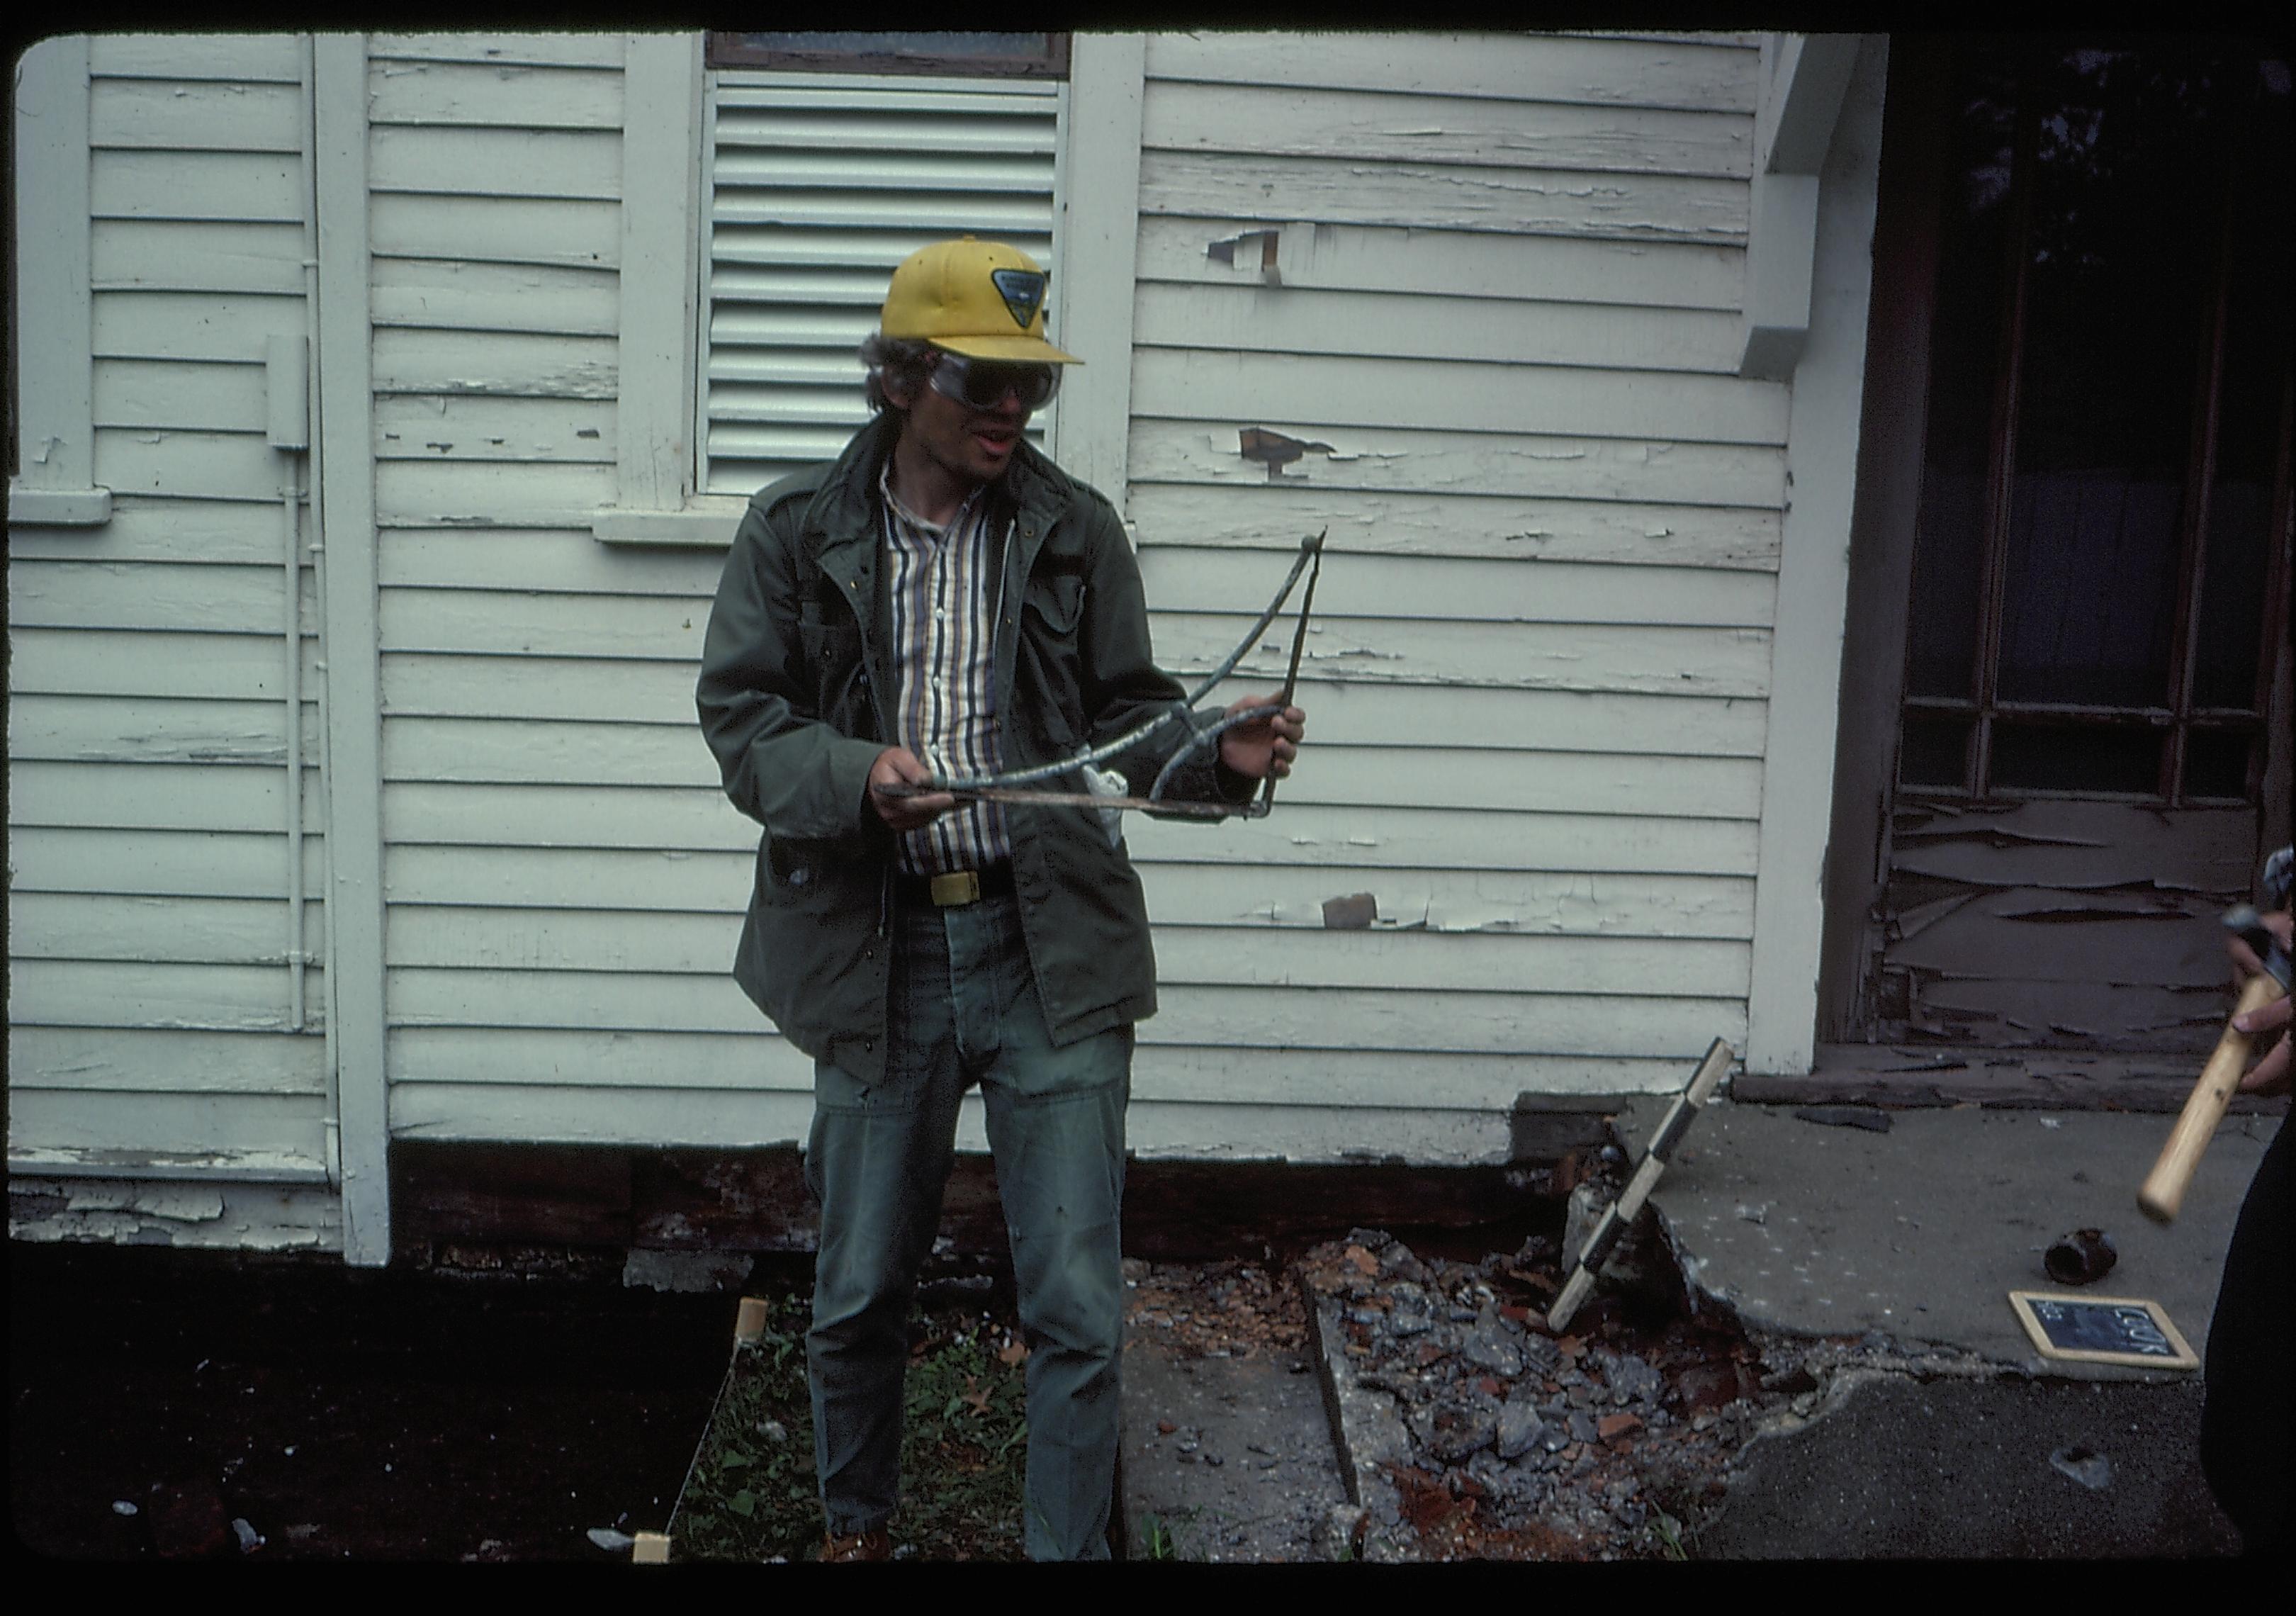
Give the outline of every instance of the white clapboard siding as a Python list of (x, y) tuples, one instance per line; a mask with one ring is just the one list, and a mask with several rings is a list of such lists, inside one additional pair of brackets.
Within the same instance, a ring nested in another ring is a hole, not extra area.
[[(771, 75), (723, 74), (715, 92), (710, 128), (703, 487), (709, 491), (748, 494), (801, 465), (832, 455), (868, 417), (856, 350), (876, 324), (890, 273), (904, 258), (933, 240), (966, 234), (1017, 246), (1054, 272), (1055, 169), (1061, 133), (1058, 86), (1029, 81), (854, 80), (848, 84), (776, 84)], [(1041, 445), (1054, 412), (1037, 416), (1029, 435)]]
[[(96, 35), (89, 42), (90, 328), (96, 480), (114, 492), (111, 520), (99, 529), (12, 530), (9, 559), (10, 1156), (27, 1171), (142, 1169), (182, 1177), (325, 1179), (325, 820), (320, 771), (324, 656), (308, 552), (299, 570), (299, 634), (287, 637), (282, 493), (305, 469), (266, 444), (266, 340), (307, 332), (302, 50), (293, 35)], [(300, 906), (290, 911), (285, 678), (290, 654), (299, 660)], [(304, 954), (302, 1030), (291, 1028), (291, 949)], [(316, 538), (304, 509), (298, 547)]]
[[(1744, 42), (1514, 35), (1151, 35), (1144, 90), (1127, 515), (1136, 526), (1159, 659), (1177, 672), (1210, 669), (1247, 628), (1304, 537), (1329, 536), (1299, 685), (1310, 744), (1269, 818), (1213, 829), (1135, 819), (1127, 831), (1157, 922), (1164, 1009), (1144, 1028), (1136, 1125), (1151, 1149), (1215, 1152), (1235, 1128), (1264, 1127), (1308, 1154), (1504, 1150), (1505, 1109), (1524, 1090), (1597, 1093), (1669, 1087), (1711, 1038), (1743, 1036), (1789, 392), (1735, 375), (1758, 62)], [(1293, 619), (1275, 622), (1214, 701), (1275, 688), (1291, 661)], [(1377, 905), (1369, 931), (1325, 931), (1323, 904), (1362, 893)], [(1294, 440), (1278, 466), (1242, 455), (1250, 428)]]

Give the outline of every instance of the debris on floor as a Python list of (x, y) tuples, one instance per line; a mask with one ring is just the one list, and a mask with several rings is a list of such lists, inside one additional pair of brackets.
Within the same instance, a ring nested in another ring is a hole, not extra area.
[(1560, 1248), (1542, 1236), (1476, 1263), (1423, 1259), (1385, 1231), (1364, 1229), (1306, 1253), (1298, 1268), (1306, 1294), (1337, 1336), (1323, 1344), (1327, 1372), (1391, 1406), (1406, 1437), (1402, 1450), (1377, 1461), (1387, 1485), (1365, 1488), (1365, 1534), (1394, 1559), (1683, 1557), (1689, 1528), (1724, 1489), (1724, 1478), (1765, 1405), (1788, 1401), (1786, 1388), (1765, 1391), (1757, 1347), (1725, 1322), (1630, 1309), (1616, 1293), (1597, 1293), (1560, 1338), (1546, 1331), (1544, 1309), (1559, 1287)]

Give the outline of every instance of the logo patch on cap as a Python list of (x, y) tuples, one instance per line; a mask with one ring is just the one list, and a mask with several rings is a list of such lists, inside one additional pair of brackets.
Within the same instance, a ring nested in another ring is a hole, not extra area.
[(1014, 268), (1000, 268), (991, 272), (990, 278), (1009, 312), (1021, 329), (1026, 332), (1036, 317), (1045, 299), (1048, 279), (1045, 273)]

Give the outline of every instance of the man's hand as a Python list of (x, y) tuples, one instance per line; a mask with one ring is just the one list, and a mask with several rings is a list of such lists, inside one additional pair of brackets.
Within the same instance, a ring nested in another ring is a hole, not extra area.
[(898, 746), (887, 748), (877, 756), (867, 778), (870, 800), (882, 819), (893, 830), (901, 833), (923, 827), (955, 805), (955, 796), (943, 792), (915, 797), (892, 797), (883, 794), (882, 787), (922, 785), (931, 780), (931, 771), (907, 750)]
[[(1292, 705), (1275, 715), (1235, 726), (1220, 735), (1219, 759), (1235, 773), (1254, 779), (1287, 776), (1304, 735), (1305, 712)], [(1231, 704), (1226, 710), (1229, 716), (1252, 708), (1275, 705), (1281, 693), (1272, 693), (1263, 695), (1248, 697)]]
[[(2243, 1033), (2267, 1036), (2277, 1029), (2281, 1037), (2239, 1085), (2242, 1092), (2273, 1095), (2289, 1089), (2291, 1079), (2291, 1033), (2292, 999), (2287, 995), (2234, 1020), (2233, 1025)], [(2227, 947), (2236, 968), (2236, 985), (2262, 972), (2262, 963), (2241, 938), (2227, 937)], [(2265, 925), (2277, 936), (2284, 947), (2291, 946), (2292, 913), (2283, 911), (2262, 917)]]

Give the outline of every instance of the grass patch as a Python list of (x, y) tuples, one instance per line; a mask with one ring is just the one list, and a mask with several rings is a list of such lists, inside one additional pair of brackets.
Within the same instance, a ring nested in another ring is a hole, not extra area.
[[(901, 1500), (892, 1525), (895, 1542), (918, 1559), (1022, 1559), (1022, 1485), (1026, 1456), (1025, 1352), (1011, 1323), (974, 1309), (923, 1314), (913, 1323), (914, 1346), (906, 1382)], [(668, 1530), (676, 1560), (797, 1561), (817, 1554), (824, 1526), (817, 1497), (803, 1335), (808, 1321), (809, 1301), (802, 1296), (772, 1299), (764, 1333), (738, 1349)]]

